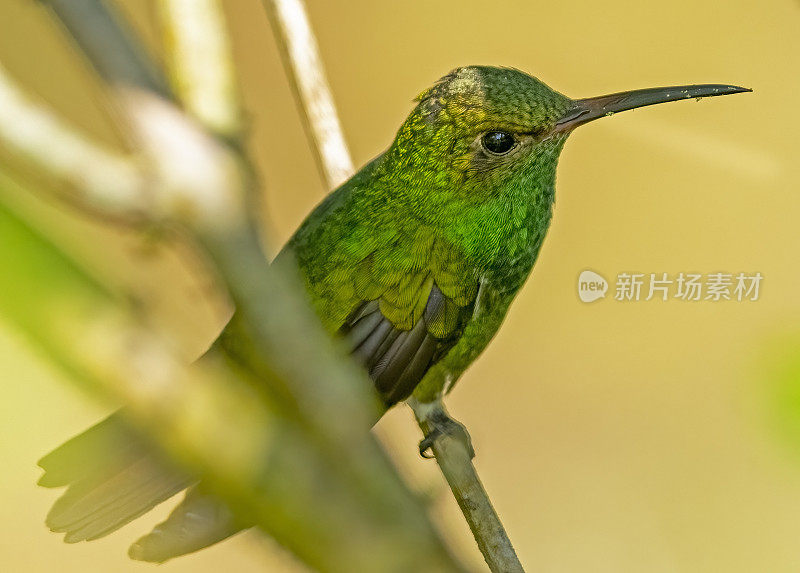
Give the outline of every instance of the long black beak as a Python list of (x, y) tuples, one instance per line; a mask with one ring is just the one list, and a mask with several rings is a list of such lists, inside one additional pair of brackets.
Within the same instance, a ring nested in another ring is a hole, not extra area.
[(602, 117), (624, 111), (646, 106), (680, 100), (707, 97), (711, 97), (752, 91), (751, 89), (736, 86), (719, 84), (703, 84), (642, 89), (576, 100), (574, 104), (556, 124), (554, 132), (565, 132), (570, 131), (576, 127)]

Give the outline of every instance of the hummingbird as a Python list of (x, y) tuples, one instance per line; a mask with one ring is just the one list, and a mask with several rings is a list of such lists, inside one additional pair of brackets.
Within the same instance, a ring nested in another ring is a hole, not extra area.
[[(674, 101), (740, 93), (752, 90), (732, 85), (712, 84), (651, 88), (572, 100), (520, 70), (488, 66), (468, 66), (455, 69), (420, 94), (390, 147), (326, 197), (308, 216), (275, 259), (297, 266), (310, 302), (322, 324), (366, 370), (385, 408), (410, 398), (421, 404), (433, 403), (446, 394), (497, 333), (513, 301), (533, 269), (553, 216), (557, 160), (567, 139), (576, 127), (626, 110)], [(70, 486), (49, 512), (47, 524), (70, 542), (95, 539), (110, 533), (186, 487), (190, 488), (184, 501), (174, 512), (181, 534), (168, 527), (158, 528), (131, 547), (131, 557), (157, 562), (213, 544), (236, 531), (227, 513), (192, 486), (196, 481), (161, 466), (115, 414), (46, 455), (38, 464), (46, 471), (39, 483), (47, 487)], [(100, 457), (96, 451), (122, 442), (129, 445)], [(428, 435), (419, 447), (423, 454), (436, 435)]]

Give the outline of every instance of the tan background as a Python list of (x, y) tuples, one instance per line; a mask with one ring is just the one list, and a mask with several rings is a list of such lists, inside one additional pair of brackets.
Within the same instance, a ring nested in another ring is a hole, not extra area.
[[(574, 97), (673, 83), (731, 82), (754, 87), (756, 93), (641, 110), (583, 127), (567, 145), (560, 165), (555, 219), (532, 281), (522, 291), (501, 334), (451, 395), (450, 410), (470, 427), (478, 454), (477, 465), (522, 558), (531, 571), (564, 572), (792, 572), (800, 570), (800, 408), (793, 410), (800, 380), (800, 286), (798, 171), (800, 5), (790, 0), (658, 3), (612, 0), (601, 2), (328, 2), (309, 0), (309, 8), (354, 160), (360, 165), (387, 146), (418, 92), (457, 64), (484, 63), (520, 67)], [(62, 381), (0, 321), (0, 461), (0, 571), (146, 571), (152, 566), (127, 561), (125, 547), (156, 519), (150, 516), (103, 540), (69, 547), (43, 527), (43, 518), (56, 493), (36, 488), (36, 458), (107, 411)], [(268, 190), (264, 210), (274, 247), (280, 245), (323, 194), (262, 8), (257, 0), (226, 1), (252, 130), (251, 147)], [(203, 287), (190, 281), (177, 256), (155, 257), (137, 241), (64, 216), (57, 207), (27, 201), (26, 207), (50, 216), (52, 233), (100, 274), (135, 284), (185, 335), (189, 355), (213, 337), (220, 313), (198, 303)], [(24, 84), (95, 135), (114, 142), (89, 75), (36, 1), (4, 0), (0, 4), (0, 59)], [(618, 272), (759, 271), (765, 276), (761, 300), (752, 303), (614, 302), (580, 303), (575, 292), (576, 275), (587, 267), (613, 278)], [(444, 527), (470, 563), (481, 559), (433, 463), (416, 458), (418, 431), (405, 408), (397, 408), (378, 428), (418, 487), (431, 492)], [(251, 533), (159, 568), (161, 572), (301, 570), (269, 541)], [(157, 52), (158, 34), (150, 1), (130, 0), (124, 4)]]

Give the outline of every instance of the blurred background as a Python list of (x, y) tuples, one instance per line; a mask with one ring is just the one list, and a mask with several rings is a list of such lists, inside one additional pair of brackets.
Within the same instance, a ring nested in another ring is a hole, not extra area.
[[(616, 0), (604, 2), (330, 2), (306, 2), (355, 162), (360, 166), (388, 146), (418, 93), (453, 67), (470, 63), (519, 67), (573, 98), (657, 85), (723, 82), (753, 87), (754, 94), (653, 107), (590, 124), (571, 137), (560, 162), (554, 222), (533, 276), (520, 295), (497, 339), (462, 379), (448, 401), (451, 412), (469, 427), (477, 452), (476, 465), (524, 563), (532, 572), (800, 571), (800, 284), (798, 180), (800, 4), (787, 0), (716, 3), (681, 0), (663, 4)], [(97, 403), (55, 374), (0, 318), (0, 460), (0, 571), (143, 571), (153, 566), (127, 560), (126, 546), (169, 512), (166, 506), (103, 540), (68, 547), (42, 523), (57, 492), (36, 487), (38, 458), (115, 407)], [(226, 1), (249, 123), (250, 149), (266, 187), (262, 213), (275, 252), (326, 192), (314, 165), (261, 3), (256, 0)], [(41, 198), (13, 191), (8, 181), (38, 176), (22, 169), (0, 173), (19, 209), (47, 222), (46, 233), (102, 278), (131, 286), (182, 339), (189, 360), (217, 334), (228, 310), (205, 300), (208, 286), (179, 249), (154, 248), (146, 239), (103, 228)], [(0, 2), (0, 59), (23, 84), (96, 138), (120, 145), (103, 109), (98, 86), (40, 3), (26, 0)], [(576, 295), (577, 274), (588, 267), (613, 281), (618, 273), (760, 272), (764, 277), (758, 302), (614, 301), (612, 297), (585, 305)], [(438, 520), (466, 561), (480, 568), (481, 557), (435, 465), (416, 456), (419, 431), (407, 407), (397, 407), (376, 428), (411, 481), (434, 499)], [(289, 555), (258, 533), (248, 532), (212, 548), (161, 566), (160, 571), (302, 571)], [(149, 0), (121, 2), (156, 56), (160, 48), (156, 14)]]

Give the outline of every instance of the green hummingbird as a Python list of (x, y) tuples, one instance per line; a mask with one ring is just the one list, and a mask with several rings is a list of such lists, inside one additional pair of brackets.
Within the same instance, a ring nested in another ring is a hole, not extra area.
[[(364, 366), (386, 408), (412, 397), (420, 404), (433, 403), (450, 389), (496, 334), (511, 304), (531, 272), (552, 219), (557, 161), (566, 139), (576, 127), (614, 113), (664, 102), (746, 92), (750, 89), (727, 85), (698, 85), (645, 89), (575, 100), (558, 93), (534, 77), (515, 69), (470, 65), (453, 70), (416, 98), (416, 105), (390, 146), (319, 204), (296, 231), (277, 259), (294, 263), (303, 277), (309, 300), (327, 331), (343, 340), (351, 355)], [(126, 435), (115, 414), (40, 460), (45, 473), (39, 483), (51, 487), (69, 485), (68, 491), (56, 502), (46, 521), (53, 531), (65, 532), (69, 542), (105, 536), (193, 482), (151, 463), (141, 468), (148, 451), (136, 447), (107, 456), (105, 463), (85, 463), (89, 452), (111, 434)], [(157, 562), (213, 543), (236, 530), (215, 529), (220, 513), (193, 488), (184, 502), (184, 514), (195, 517), (179, 541), (152, 534), (134, 545), (131, 556)], [(145, 478), (150, 480), (146, 495), (135, 497), (119, 495), (137, 490)], [(115, 477), (107, 482), (96, 477), (104, 472)], [(421, 451), (431, 444), (423, 440)]]

